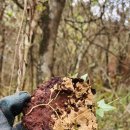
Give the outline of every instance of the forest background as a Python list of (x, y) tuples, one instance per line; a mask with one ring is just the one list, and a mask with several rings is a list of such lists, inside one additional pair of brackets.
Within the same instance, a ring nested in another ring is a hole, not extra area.
[(107, 111), (103, 117), (97, 117), (98, 127), (99, 130), (129, 130), (130, 128), (130, 75), (130, 0), (21, 0), (0, 0), (0, 98), (12, 94), (17, 91), (22, 90), (29, 91), (31, 94), (38, 84), (54, 76), (74, 76), (77, 74), (80, 76), (87, 73), (90, 78), (90, 82), (97, 92), (95, 99), (97, 102), (103, 99), (109, 104), (115, 107), (115, 110), (108, 112)]

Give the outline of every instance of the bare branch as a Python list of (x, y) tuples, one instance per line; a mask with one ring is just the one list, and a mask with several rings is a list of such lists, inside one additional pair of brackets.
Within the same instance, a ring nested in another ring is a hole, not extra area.
[(13, 0), (13, 1), (20, 9), (24, 9), (23, 5), (20, 4), (18, 0)]

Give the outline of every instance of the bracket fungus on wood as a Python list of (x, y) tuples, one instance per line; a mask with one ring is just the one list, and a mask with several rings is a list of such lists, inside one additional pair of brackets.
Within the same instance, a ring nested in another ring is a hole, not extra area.
[(24, 109), (23, 112), (22, 124), (29, 130), (96, 130), (97, 126), (95, 114), (95, 109), (93, 100), (95, 92), (95, 90), (91, 88), (91, 86), (82, 79), (80, 78), (69, 78), (65, 77), (63, 78), (57, 77), (55, 77), (50, 80), (38, 86), (37, 88), (34, 92), (32, 96), (30, 101)]

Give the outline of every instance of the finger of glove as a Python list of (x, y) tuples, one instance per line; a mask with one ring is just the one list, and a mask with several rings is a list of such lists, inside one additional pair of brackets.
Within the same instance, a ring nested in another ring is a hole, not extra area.
[(16, 94), (12, 96), (12, 100), (10, 97), (10, 109), (14, 116), (15, 116), (21, 113), (22, 110), (25, 105), (25, 104), (28, 100), (29, 102), (30, 96), (27, 92), (21, 91), (23, 92), (16, 93)]
[(26, 92), (24, 91), (20, 91), (22, 92), (15, 93), (14, 95), (8, 96), (0, 100), (0, 107), (7, 119), (11, 126), (12, 126), (14, 121), (14, 117), (19, 114), (22, 110), (25, 104), (25, 102), (26, 102), (30, 99), (30, 95)]
[(30, 95), (26, 92), (24, 91), (20, 91), (22, 92), (15, 93), (14, 95), (8, 96), (4, 98), (1, 100), (0, 101), (1, 102), (0, 105), (1, 103), (0, 107), (4, 107), (5, 109), (5, 106), (7, 110), (8, 108), (13, 114), (15, 116), (19, 114), (27, 101), (30, 99)]

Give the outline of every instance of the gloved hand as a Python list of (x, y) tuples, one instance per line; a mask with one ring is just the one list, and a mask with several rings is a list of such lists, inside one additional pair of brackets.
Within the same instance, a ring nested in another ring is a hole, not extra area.
[(26, 92), (22, 91), (10, 96), (8, 96), (0, 100), (0, 130), (25, 130), (22, 125), (23, 124), (19, 124), (14, 128), (12, 128), (14, 121), (16, 115), (20, 114), (25, 104), (25, 102), (29, 101), (30, 97), (30, 95)]

